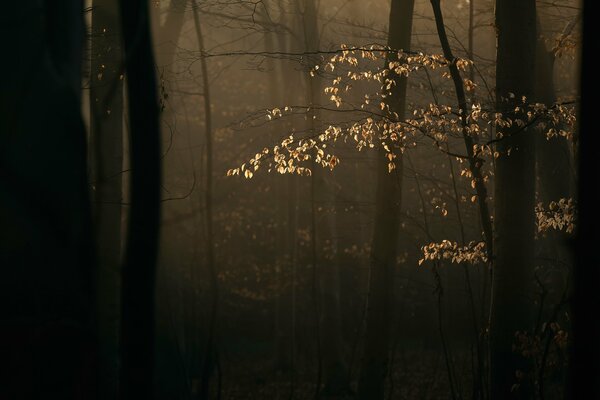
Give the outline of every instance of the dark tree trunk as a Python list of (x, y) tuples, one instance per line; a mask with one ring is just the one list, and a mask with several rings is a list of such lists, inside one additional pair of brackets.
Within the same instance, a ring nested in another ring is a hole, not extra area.
[(126, 73), (130, 127), (131, 205), (128, 228), (127, 244), (122, 279), (121, 347), (122, 365), (120, 386), (122, 399), (138, 398), (151, 399), (153, 391), (155, 307), (155, 281), (160, 209), (160, 137), (158, 103), (154, 69), (154, 60), (149, 29), (148, 2), (141, 0), (120, 0), (121, 21), (126, 61)]
[(93, 375), (93, 340), (91, 324), (93, 290), (92, 277), (93, 265), (85, 133), (80, 107), (82, 46), (84, 32), (82, 3), (75, 1), (58, 3), (40, 0), (12, 2), (3, 5), (0, 29), (3, 39), (3, 50), (11, 58), (0, 64), (2, 87), (0, 94), (0, 267), (2, 271), (0, 282), (0, 352), (5, 371), (0, 378), (0, 398), (94, 398)]
[[(498, 143), (497, 150), (500, 154), (496, 162), (495, 193), (495, 259), (493, 279), (490, 335), (491, 399), (528, 398), (532, 397), (532, 371), (530, 362), (517, 352), (512, 351), (516, 332), (531, 331), (532, 323), (535, 217), (534, 212), (535, 190), (535, 139), (533, 133), (514, 124), (511, 128), (502, 129), (504, 136)], [(513, 112), (516, 106), (523, 106), (522, 97), (526, 96), (529, 102), (533, 93), (536, 41), (536, 12), (534, 0), (505, 0), (496, 2), (497, 56), (497, 70), (496, 97), (497, 107), (505, 116), (513, 118), (527, 118)]]
[[(369, 302), (366, 325), (364, 353), (361, 368), (358, 390), (359, 400), (383, 399), (385, 378), (388, 368), (392, 314), (394, 272), (396, 265), (397, 245), (399, 234), (402, 187), (403, 164), (402, 155), (398, 149), (393, 150), (397, 156), (395, 160), (396, 168), (390, 173), (388, 169), (388, 160), (385, 156), (385, 151), (380, 149), (377, 156), (377, 179), (375, 224), (371, 258), (371, 277), (369, 287)], [(414, 0), (392, 0), (389, 23), (388, 45), (394, 50), (410, 50)], [(388, 100), (391, 113), (398, 113), (398, 120), (403, 121), (406, 104), (406, 77), (392, 76), (396, 83)], [(398, 59), (394, 56), (390, 56), (389, 62)]]
[(600, 348), (597, 341), (600, 336), (600, 319), (591, 315), (590, 310), (598, 310), (600, 306), (600, 299), (598, 290), (600, 257), (597, 248), (599, 238), (597, 208), (600, 203), (600, 192), (593, 186), (600, 172), (598, 166), (598, 148), (600, 144), (595, 129), (597, 122), (596, 90), (597, 86), (597, 70), (592, 60), (597, 50), (595, 14), (591, 12), (593, 1), (584, 1), (583, 24), (583, 42), (580, 79), (581, 97), (580, 119), (578, 132), (579, 180), (578, 197), (579, 219), (574, 250), (575, 260), (573, 296), (571, 304), (573, 333), (569, 377), (569, 399), (600, 398), (600, 386), (597, 381), (600, 374)]
[(117, 397), (118, 379), (118, 337), (120, 268), (121, 262), (121, 222), (123, 143), (123, 105), (122, 62), (119, 8), (117, 0), (95, 0), (93, 4), (92, 21), (90, 111), (91, 118), (90, 131), (94, 211), (94, 219), (97, 261), (96, 280), (97, 297), (96, 302), (99, 361), (99, 398), (104, 399), (113, 399)]

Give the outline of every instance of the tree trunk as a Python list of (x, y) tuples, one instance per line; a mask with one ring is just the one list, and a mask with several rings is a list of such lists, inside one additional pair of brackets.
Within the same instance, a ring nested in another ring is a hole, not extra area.
[[(480, 226), (482, 227), (488, 260), (488, 264), (493, 271), (493, 233), (492, 220), (487, 201), (487, 188), (482, 174), (483, 160), (475, 154), (474, 147), (475, 141), (468, 131), (468, 124), (467, 115), (468, 105), (463, 80), (459, 70), (447, 36), (440, 0), (431, 0), (438, 34), (445, 58), (450, 61), (448, 66), (453, 81), (460, 112), (463, 140), (468, 158), (470, 171), (474, 179), (476, 196), (479, 208)], [(484, 362), (482, 352), (483, 338), (478, 333), (470, 286), (468, 271), (465, 267), (465, 276), (469, 294), (474, 325), (477, 342), (476, 346), (477, 370), (474, 385), (474, 397), (483, 396), (484, 385), (483, 374), (483, 366)], [(470, 6), (469, 43), (469, 54), (472, 58), (472, 23), (473, 1)], [(464, 243), (464, 233), (457, 202), (457, 210), (461, 227), (461, 236)], [(454, 191), (458, 202), (458, 194), (454, 183)], [(449, 156), (449, 164), (452, 169), (452, 163)], [(469, 73), (473, 73), (472, 66)], [(485, 302), (485, 289), (483, 296)], [(482, 316), (484, 308), (482, 306)]]
[[(377, 160), (377, 179), (375, 224), (371, 258), (371, 276), (369, 288), (369, 303), (367, 315), (364, 352), (359, 381), (358, 391), (359, 399), (383, 399), (385, 379), (387, 374), (390, 342), (390, 332), (393, 319), (392, 314), (394, 271), (396, 266), (397, 246), (400, 222), (403, 164), (401, 152), (396, 148), (396, 168), (390, 173), (388, 169), (388, 162), (384, 150), (380, 148)], [(414, 0), (392, 0), (389, 23), (388, 45), (393, 49), (410, 50)], [(388, 100), (390, 111), (398, 114), (398, 120), (403, 120), (406, 106), (406, 78), (399, 76), (392, 76), (396, 83)], [(390, 56), (388, 61), (394, 61), (398, 57)]]
[(600, 305), (600, 297), (598, 289), (600, 273), (597, 267), (590, 267), (600, 265), (600, 257), (597, 249), (599, 238), (597, 215), (597, 208), (600, 201), (600, 191), (589, 188), (588, 183), (594, 182), (600, 172), (598, 165), (598, 151), (599, 141), (594, 129), (597, 122), (597, 108), (595, 100), (596, 96), (597, 70), (593, 62), (597, 49), (595, 15), (592, 11), (594, 2), (588, 0), (584, 2), (583, 23), (583, 39), (580, 82), (581, 94), (581, 105), (578, 131), (579, 179), (578, 198), (579, 214), (575, 245), (573, 249), (576, 260), (574, 271), (573, 295), (571, 305), (572, 314), (573, 340), (569, 363), (568, 399), (600, 398), (600, 386), (597, 381), (600, 374), (600, 347), (597, 340), (600, 335), (600, 319), (591, 316), (589, 310), (597, 310)]
[(126, 61), (128, 104), (130, 123), (131, 208), (129, 213), (127, 244), (122, 276), (121, 352), (122, 360), (120, 388), (122, 399), (137, 398), (151, 399), (153, 391), (155, 311), (155, 281), (160, 215), (160, 186), (161, 178), (159, 110), (154, 70), (155, 66), (149, 29), (149, 13), (147, 1), (142, 0), (120, 0), (121, 23)]
[(81, 115), (81, 81), (82, 47), (84, 31), (82, 2), (19, 1), (3, 4), (3, 14), (0, 32), (3, 38), (3, 50), (10, 55), (0, 66), (2, 89), (0, 93), (0, 266), (2, 273), (0, 281), (0, 352), (6, 372), (0, 377), (0, 398), (59, 398), (63, 399), (94, 398), (93, 341), (91, 326), (93, 286), (92, 281), (93, 263), (85, 130)]
[[(335, 235), (335, 212), (334, 207), (335, 199), (331, 175), (320, 165), (315, 165), (312, 171), (311, 183), (312, 187), (312, 236), (314, 279), (316, 302), (315, 310), (318, 325), (317, 330), (317, 346), (319, 375), (317, 379), (317, 390), (320, 390), (321, 376), (322, 371), (324, 385), (322, 394), (328, 396), (336, 396), (350, 391), (346, 365), (343, 359), (339, 296), (339, 280), (335, 276), (337, 269), (337, 245)], [(319, 51), (319, 31), (317, 19), (318, 13), (314, 0), (303, 0), (303, 11), (305, 48), (309, 52)], [(307, 79), (307, 96), (311, 109), (307, 115), (311, 133), (316, 134), (318, 128), (315, 122), (319, 121), (319, 113), (317, 109), (322, 88), (321, 78), (316, 75)], [(310, 62), (317, 64), (320, 60), (309, 57)]]
[(99, 398), (104, 399), (113, 399), (117, 397), (118, 377), (118, 333), (121, 248), (121, 219), (123, 144), (122, 127), (123, 121), (122, 62), (120, 24), (118, 8), (118, 2), (114, 0), (95, 0), (93, 4), (92, 23), (90, 103), (91, 127), (90, 137), (91, 147), (95, 231), (97, 262), (96, 278), (97, 292), (96, 304), (99, 359)]
[[(211, 307), (209, 313), (207, 341), (204, 356), (200, 386), (200, 398), (207, 399), (209, 395), (211, 377), (218, 362), (218, 354), (216, 344), (216, 334), (218, 311), (219, 293), (218, 280), (214, 252), (213, 213), (213, 160), (212, 113), (211, 108), (210, 85), (206, 60), (203, 54), (201, 54), (200, 63), (201, 64), (204, 100), (206, 157), (206, 182), (205, 193), (206, 221), (206, 259), (210, 282), (210, 301)], [(204, 41), (197, 7), (193, 4), (194, 20), (197, 41), (200, 53), (204, 53)]]
[[(273, 182), (274, 196), (274, 206), (278, 222), (273, 261), (275, 265), (278, 290), (276, 295), (274, 311), (275, 321), (274, 331), (275, 351), (274, 367), (279, 374), (291, 370), (292, 365), (292, 353), (290, 349), (290, 320), (289, 293), (285, 291), (287, 271), (293, 269), (293, 245), (294, 235), (290, 232), (293, 228), (294, 213), (289, 210), (294, 200), (292, 194), (293, 189), (290, 183), (294, 177), (290, 175), (276, 176)], [(282, 61), (267, 57), (265, 61), (266, 71), (268, 108), (281, 108), (285, 105), (286, 90), (290, 90), (284, 85), (285, 79)], [(274, 27), (264, 32), (264, 44), (266, 53), (272, 53), (276, 51), (285, 52), (288, 47), (283, 32), (278, 32)], [(272, 0), (263, 11), (261, 18), (266, 21), (277, 14)], [(273, 142), (281, 140), (281, 130), (272, 128), (269, 134)], [(279, 24), (284, 20), (283, 4), (279, 4)]]
[[(528, 398), (532, 397), (531, 363), (512, 349), (517, 331), (529, 331), (532, 324), (532, 299), (533, 289), (535, 217), (534, 212), (535, 190), (535, 153), (533, 133), (514, 125), (510, 128), (502, 129), (504, 138), (498, 142), (497, 150), (500, 154), (496, 162), (495, 193), (495, 230), (494, 245), (496, 253), (493, 278), (490, 326), (491, 399)], [(523, 105), (521, 96), (527, 96), (528, 102), (533, 94), (536, 36), (536, 12), (534, 0), (505, 0), (496, 2), (497, 56), (497, 70), (496, 97), (497, 107), (506, 116), (513, 118), (525, 118), (513, 112), (516, 106)]]

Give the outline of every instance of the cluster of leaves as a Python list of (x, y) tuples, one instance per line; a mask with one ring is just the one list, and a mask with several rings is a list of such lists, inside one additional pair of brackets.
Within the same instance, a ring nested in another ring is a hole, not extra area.
[[(512, 347), (512, 351), (521, 355), (527, 359), (533, 360), (535, 368), (539, 371), (544, 367), (550, 372), (557, 372), (564, 368), (567, 357), (568, 348), (570, 337), (568, 332), (557, 322), (543, 323), (541, 332), (537, 334), (533, 334), (523, 331), (517, 331), (515, 334), (515, 340)], [(521, 370), (516, 375), (519, 383), (526, 377)], [(535, 379), (536, 384), (539, 384), (540, 376)]]
[[(323, 134), (319, 135), (318, 140), (311, 138), (296, 141), (293, 134), (282, 141), (279, 145), (275, 145), (272, 149), (264, 148), (262, 152), (256, 153), (254, 157), (249, 160), (248, 165), (244, 164), (237, 168), (227, 170), (227, 176), (243, 175), (247, 179), (253, 178), (254, 173), (260, 168), (263, 159), (268, 159), (268, 172), (275, 171), (281, 174), (296, 174), (305, 176), (309, 176), (313, 173), (310, 168), (300, 165), (300, 163), (313, 159), (315, 163), (319, 164), (323, 167), (328, 167), (332, 170), (339, 162), (339, 158), (332, 154), (326, 153), (327, 143), (333, 135), (337, 135), (339, 131), (334, 127), (330, 127), (331, 129), (326, 130)], [(314, 155), (308, 153), (308, 149), (316, 151)]]
[[(460, 160), (469, 159), (467, 155), (448, 153), (448, 143), (451, 138), (462, 139), (465, 134), (471, 136), (475, 141), (473, 158), (500, 157), (493, 145), (505, 136), (503, 131), (514, 126), (521, 128), (534, 127), (545, 134), (548, 139), (559, 135), (571, 139), (575, 124), (575, 108), (571, 105), (557, 104), (550, 106), (538, 103), (528, 103), (526, 97), (518, 101), (507, 99), (505, 110), (486, 109), (479, 103), (474, 103), (468, 111), (447, 105), (435, 104), (413, 109), (411, 118), (401, 119), (388, 105), (398, 76), (406, 76), (421, 69), (434, 70), (448, 65), (448, 61), (441, 55), (426, 55), (422, 53), (395, 51), (387, 47), (373, 46), (366, 48), (350, 48), (342, 45), (341, 50), (324, 63), (324, 67), (315, 66), (311, 72), (313, 76), (317, 74), (323, 79), (329, 75), (333, 78), (330, 85), (324, 88), (324, 92), (335, 107), (329, 111), (353, 112), (361, 116), (352, 122), (329, 126), (306, 137), (297, 137), (292, 134), (270, 149), (266, 148), (240, 167), (228, 170), (227, 176), (243, 175), (248, 179), (265, 162), (269, 171), (305, 175), (312, 174), (308, 163), (313, 162), (322, 167), (333, 169), (339, 162), (339, 158), (327, 150), (329, 146), (341, 139), (345, 142), (353, 141), (357, 149), (380, 147), (384, 149), (390, 173), (396, 168), (395, 159), (408, 148), (416, 146), (417, 137), (426, 137), (441, 151), (455, 156)], [(357, 81), (375, 85), (371, 93), (361, 93), (362, 99), (359, 105), (344, 102), (343, 95), (350, 92)], [(291, 106), (267, 110), (266, 117), (269, 121), (295, 113)], [(466, 70), (473, 62), (469, 60), (457, 59), (456, 64), (460, 70)], [(489, 127), (496, 128), (495, 139), (488, 139)], [(476, 83), (464, 81), (466, 89), (474, 88)], [(387, 61), (378, 68), (374, 61)], [(449, 72), (443, 72), (442, 76), (450, 80)], [(306, 106), (306, 114), (310, 116), (311, 108)]]
[(485, 249), (485, 243), (472, 241), (465, 245), (464, 246), (448, 240), (443, 240), (439, 243), (430, 243), (422, 247), (423, 257), (418, 261), (419, 265), (426, 261), (441, 261), (445, 260), (454, 263), (466, 263), (475, 264), (487, 262), (487, 257)]
[(575, 202), (571, 197), (570, 199), (562, 198), (560, 200), (550, 202), (547, 208), (544, 207), (543, 203), (538, 203), (535, 208), (538, 233), (544, 233), (552, 229), (561, 231), (563, 230), (567, 233), (571, 233), (575, 230), (576, 216), (576, 206)]
[(533, 110), (533, 114), (536, 115), (537, 122), (536, 129), (543, 132), (548, 140), (557, 137), (563, 137), (569, 140), (573, 140), (573, 132), (575, 131), (576, 119), (576, 111), (574, 106), (570, 102), (563, 104), (555, 104), (549, 107), (546, 105), (540, 103), (536, 103), (530, 106)]

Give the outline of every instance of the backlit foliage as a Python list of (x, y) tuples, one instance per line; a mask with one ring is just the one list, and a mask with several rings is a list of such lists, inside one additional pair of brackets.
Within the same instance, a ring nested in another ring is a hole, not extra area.
[[(465, 134), (471, 136), (475, 141), (473, 157), (477, 160), (501, 156), (494, 145), (505, 137), (504, 130), (516, 126), (522, 129), (512, 134), (521, 134), (527, 127), (533, 127), (535, 132), (541, 132), (550, 140), (558, 135), (571, 140), (576, 120), (573, 103), (546, 105), (538, 103), (528, 103), (524, 97), (515, 102), (514, 95), (510, 94), (505, 109), (490, 109), (479, 103), (472, 104), (469, 110), (461, 110), (449, 105), (431, 103), (424, 107), (414, 107), (410, 118), (402, 119), (389, 107), (397, 77), (405, 77), (422, 70), (432, 71), (448, 66), (448, 62), (442, 55), (427, 55), (422, 53), (394, 51), (387, 47), (373, 45), (365, 48), (352, 48), (344, 46), (320, 66), (315, 66), (310, 72), (311, 76), (319, 75), (322, 80), (330, 79), (330, 84), (322, 90), (334, 108), (319, 106), (303, 107), (301, 111), (306, 113), (307, 118), (315, 118), (314, 111), (350, 112), (360, 116), (353, 121), (327, 127), (302, 137), (296, 134), (290, 134), (272, 148), (265, 148), (240, 167), (228, 170), (227, 176), (242, 175), (246, 178), (252, 178), (255, 171), (264, 165), (269, 173), (273, 171), (283, 174), (311, 175), (311, 164), (315, 163), (321, 167), (333, 169), (341, 160), (329, 150), (337, 140), (353, 143), (357, 150), (380, 147), (384, 149), (390, 173), (397, 167), (395, 161), (405, 150), (416, 146), (418, 139), (425, 138), (436, 148), (461, 160), (469, 159), (469, 155), (449, 153), (448, 142), (452, 139), (462, 139)], [(298, 107), (286, 107), (266, 110), (266, 119), (270, 121), (298, 113)], [(360, 94), (361, 104), (347, 103), (344, 98), (356, 87), (357, 82), (362, 82), (361, 90), (366, 85), (374, 89)], [(472, 60), (458, 59), (454, 61), (462, 72), (472, 65)], [(467, 92), (478, 85), (465, 78), (463, 82)], [(440, 75), (447, 79), (452, 79), (445, 69)], [(491, 140), (488, 133), (491, 127), (496, 134)], [(388, 61), (391, 52), (399, 61)], [(466, 115), (466, 126), (463, 126), (462, 115)], [(511, 148), (506, 155), (510, 156)]]
[[(567, 355), (570, 338), (569, 333), (556, 321), (543, 323), (541, 331), (534, 334), (528, 332), (516, 331), (512, 351), (532, 361), (537, 372), (543, 365), (547, 370), (549, 375), (554, 371), (561, 370), (567, 361)], [(536, 377), (540, 372), (535, 373)]]
[(576, 217), (576, 206), (574, 200), (571, 198), (568, 199), (562, 198), (560, 200), (550, 202), (546, 209), (542, 203), (538, 203), (535, 208), (538, 233), (543, 233), (553, 229), (561, 231), (563, 230), (567, 233), (573, 233), (575, 227)]
[(452, 263), (465, 263), (474, 264), (487, 262), (487, 258), (485, 250), (485, 242), (475, 242), (473, 241), (463, 246), (455, 242), (447, 240), (443, 240), (439, 243), (430, 243), (422, 247), (423, 257), (419, 261), (419, 265), (426, 261), (449, 261)]

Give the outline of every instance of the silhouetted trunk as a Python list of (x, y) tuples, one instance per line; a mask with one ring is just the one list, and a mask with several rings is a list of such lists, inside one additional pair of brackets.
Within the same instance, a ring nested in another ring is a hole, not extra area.
[[(495, 148), (500, 154), (496, 162), (495, 193), (495, 258), (492, 293), (492, 307), (490, 320), (491, 399), (528, 398), (532, 396), (531, 364), (520, 354), (512, 350), (516, 332), (530, 331), (532, 324), (532, 308), (535, 217), (534, 212), (535, 190), (535, 162), (534, 133), (515, 124), (509, 128), (498, 128), (504, 135)], [(514, 112), (515, 107), (523, 106), (522, 97), (526, 96), (528, 102), (533, 94), (536, 41), (536, 12), (534, 0), (505, 0), (496, 2), (497, 56), (496, 106), (505, 116), (513, 119), (527, 117)]]
[(120, 271), (121, 255), (121, 216), (123, 149), (122, 125), (123, 121), (122, 62), (120, 24), (118, 5), (117, 0), (94, 0), (92, 18), (90, 112), (91, 118), (90, 131), (94, 210), (94, 230), (96, 243), (97, 265), (96, 275), (97, 295), (96, 302), (99, 361), (99, 398), (104, 399), (113, 399), (117, 397), (118, 377), (118, 336)]
[[(368, 294), (369, 298), (365, 337), (365, 344), (358, 389), (359, 400), (371, 399), (378, 400), (384, 398), (384, 386), (388, 368), (391, 326), (393, 320), (392, 315), (394, 271), (396, 266), (397, 246), (399, 234), (403, 173), (403, 160), (400, 149), (390, 147), (396, 155), (395, 161), (396, 167), (390, 173), (385, 150), (380, 147), (376, 161), (377, 169), (376, 208), (374, 234), (371, 253), (371, 276)], [(410, 50), (414, 0), (392, 0), (389, 21), (388, 46), (396, 50)], [(391, 113), (398, 113), (398, 120), (403, 122), (406, 105), (406, 89), (407, 81), (405, 77), (391, 75), (397, 84), (392, 87), (392, 95), (387, 98)], [(397, 55), (390, 55), (388, 61), (397, 61)]]
[(126, 73), (130, 130), (131, 206), (128, 223), (127, 242), (122, 277), (121, 351), (122, 359), (120, 394), (124, 399), (137, 398), (151, 399), (153, 391), (155, 308), (155, 281), (160, 211), (160, 185), (161, 179), (159, 109), (154, 71), (155, 66), (149, 29), (149, 13), (147, 1), (142, 0), (120, 0), (121, 23), (126, 61)]
[(600, 398), (600, 386), (597, 381), (600, 374), (600, 347), (597, 342), (600, 335), (600, 319), (591, 316), (590, 310), (597, 310), (600, 305), (598, 286), (600, 279), (600, 271), (596, 266), (600, 265), (600, 254), (597, 249), (599, 238), (597, 208), (600, 203), (600, 191), (590, 188), (587, 184), (597, 181), (600, 172), (598, 165), (598, 152), (599, 140), (594, 128), (597, 123), (596, 85), (598, 80), (597, 73), (593, 60), (597, 51), (596, 16), (592, 11), (594, 2), (589, 0), (584, 2), (583, 19), (583, 39), (580, 83), (581, 97), (578, 133), (579, 179), (578, 198), (579, 215), (574, 250), (575, 260), (573, 297), (571, 302), (572, 318), (572, 345), (569, 366), (568, 399)]
[(90, 207), (87, 176), (86, 139), (80, 106), (82, 52), (84, 28), (82, 2), (19, 1), (3, 4), (0, 32), (6, 57), (0, 65), (2, 88), (0, 92), (0, 266), (2, 273), (0, 280), (0, 352), (4, 369), (0, 377), (0, 398), (59, 398), (64, 399), (95, 398), (92, 328), (93, 266)]
[(467, 130), (468, 126), (467, 113), (468, 105), (462, 78), (459, 70), (456, 64), (457, 59), (455, 57), (450, 46), (445, 27), (440, 0), (431, 0), (433, 10), (438, 34), (445, 58), (449, 61), (448, 67), (453, 81), (458, 103), (458, 109), (462, 111), (460, 115), (461, 119), (462, 134), (469, 163), (469, 168), (474, 180), (479, 212), (488, 259), (492, 259), (493, 250), (492, 229), (491, 219), (487, 200), (487, 189), (482, 174), (483, 160), (475, 154), (473, 148), (475, 143), (474, 139)]

